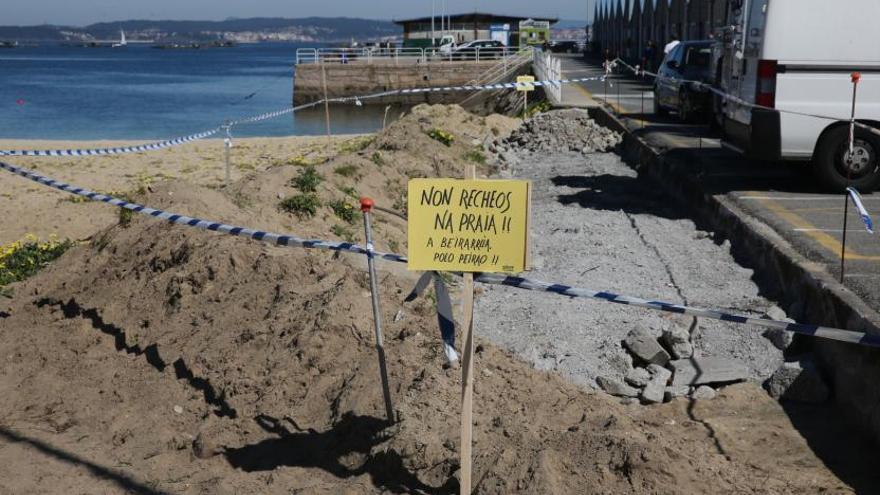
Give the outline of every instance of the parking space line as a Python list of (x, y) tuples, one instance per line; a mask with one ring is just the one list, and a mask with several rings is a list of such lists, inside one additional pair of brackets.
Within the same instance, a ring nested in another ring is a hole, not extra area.
[[(804, 229), (802, 232), (812, 239), (821, 246), (825, 248), (836, 256), (840, 255), (842, 248), (841, 242), (799, 215), (787, 209), (780, 204), (771, 199), (760, 199), (759, 202), (765, 207), (777, 216), (791, 225), (796, 229)], [(845, 253), (847, 259), (853, 260), (872, 261), (880, 261), (880, 256), (868, 256), (857, 253), (848, 248)]]
[[(738, 196), (737, 199), (748, 200), (763, 200), (786, 201), (807, 201), (824, 200), (828, 201), (833, 200), (843, 201), (843, 195), (833, 196), (822, 196), (818, 195), (814, 196), (801, 196), (797, 197), (781, 196), (765, 196), (750, 195), (746, 196)], [(862, 196), (862, 201), (873, 200), (880, 200), (880, 196)]]

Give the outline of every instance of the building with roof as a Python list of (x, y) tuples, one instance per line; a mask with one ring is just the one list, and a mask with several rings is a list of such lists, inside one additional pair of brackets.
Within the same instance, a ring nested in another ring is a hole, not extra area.
[(559, 21), (555, 18), (510, 16), (478, 12), (448, 15), (443, 22), (440, 15), (434, 16), (433, 21), (431, 16), (393, 21), (403, 27), (403, 39), (404, 47), (426, 47), (432, 45), (432, 38), (438, 41), (445, 36), (452, 36), (458, 44), (464, 43), (478, 39), (494, 39), (502, 42), (507, 46), (518, 46), (520, 42), (520, 23), (526, 21), (534, 21), (539, 25), (546, 23), (548, 28)]

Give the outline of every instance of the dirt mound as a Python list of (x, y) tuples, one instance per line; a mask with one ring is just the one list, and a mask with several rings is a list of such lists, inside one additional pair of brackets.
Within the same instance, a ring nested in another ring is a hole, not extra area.
[(569, 151), (588, 153), (610, 151), (622, 140), (620, 134), (601, 126), (591, 119), (587, 111), (580, 109), (566, 109), (540, 113), (527, 120), (507, 138), (496, 142), (497, 150), (503, 152), (513, 148), (535, 152), (552, 152)]
[[(0, 449), (0, 492), (203, 493), (451, 493), (457, 490), (460, 370), (444, 368), (434, 309), (428, 297), (405, 305), (401, 302), (414, 280), (402, 267), (381, 263), (380, 282), (392, 395), (398, 416), (395, 425), (385, 425), (373, 337), (368, 284), (361, 257), (281, 248), (137, 217), (129, 226), (113, 226), (71, 251), (37, 277), (15, 286), (15, 297), (0, 315)], [(474, 475), (477, 493), (657, 493), (800, 492), (817, 488), (845, 488), (822, 466), (786, 421), (778, 405), (753, 385), (722, 389), (720, 398), (708, 403), (679, 401), (651, 408), (623, 405), (601, 394), (593, 394), (530, 366), (483, 341), (476, 354)], [(361, 175), (321, 181), (316, 194), (325, 201), (353, 185), (383, 202), (393, 202), (405, 177), (450, 172), (486, 133), (485, 123), (454, 108), (421, 108), (362, 148), (317, 166), (319, 172), (353, 164)], [(287, 181), (299, 175), (299, 167), (282, 167), (249, 178), (224, 193), (175, 183), (155, 188), (143, 201), (183, 213), (259, 227), (326, 237), (327, 226), (341, 221), (323, 206), (314, 217), (302, 218), (278, 210), (278, 196), (292, 193)], [(387, 221), (379, 223), (380, 245), (403, 244), (402, 228)], [(440, 125), (455, 136), (450, 147), (426, 135)], [(776, 441), (757, 454), (748, 439), (758, 434)]]

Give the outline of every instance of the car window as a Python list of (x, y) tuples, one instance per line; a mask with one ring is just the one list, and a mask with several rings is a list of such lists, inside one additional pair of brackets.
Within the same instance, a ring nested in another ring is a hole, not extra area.
[(680, 55), (682, 51), (681, 45), (677, 45), (679, 46), (674, 47), (671, 52), (667, 56), (667, 62), (671, 61), (675, 61), (681, 64), (681, 59)]
[(710, 64), (712, 51), (710, 47), (702, 47), (697, 46), (691, 47), (687, 50), (685, 65), (692, 67), (708, 67)]

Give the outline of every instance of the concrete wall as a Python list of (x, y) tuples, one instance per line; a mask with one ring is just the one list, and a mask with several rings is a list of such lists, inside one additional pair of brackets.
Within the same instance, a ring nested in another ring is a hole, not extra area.
[[(465, 85), (477, 79), (488, 70), (496, 65), (499, 61), (475, 62), (449, 62), (401, 66), (378, 64), (325, 64), (328, 94), (331, 98), (336, 97), (362, 95), (399, 89), (424, 87)], [(312, 102), (323, 98), (322, 69), (320, 64), (301, 64), (296, 67), (293, 94), (294, 105)], [(396, 95), (392, 97), (369, 100), (363, 103), (381, 104), (390, 102), (411, 104), (424, 103), (456, 103), (467, 97), (469, 92), (433, 92), (411, 95)]]

